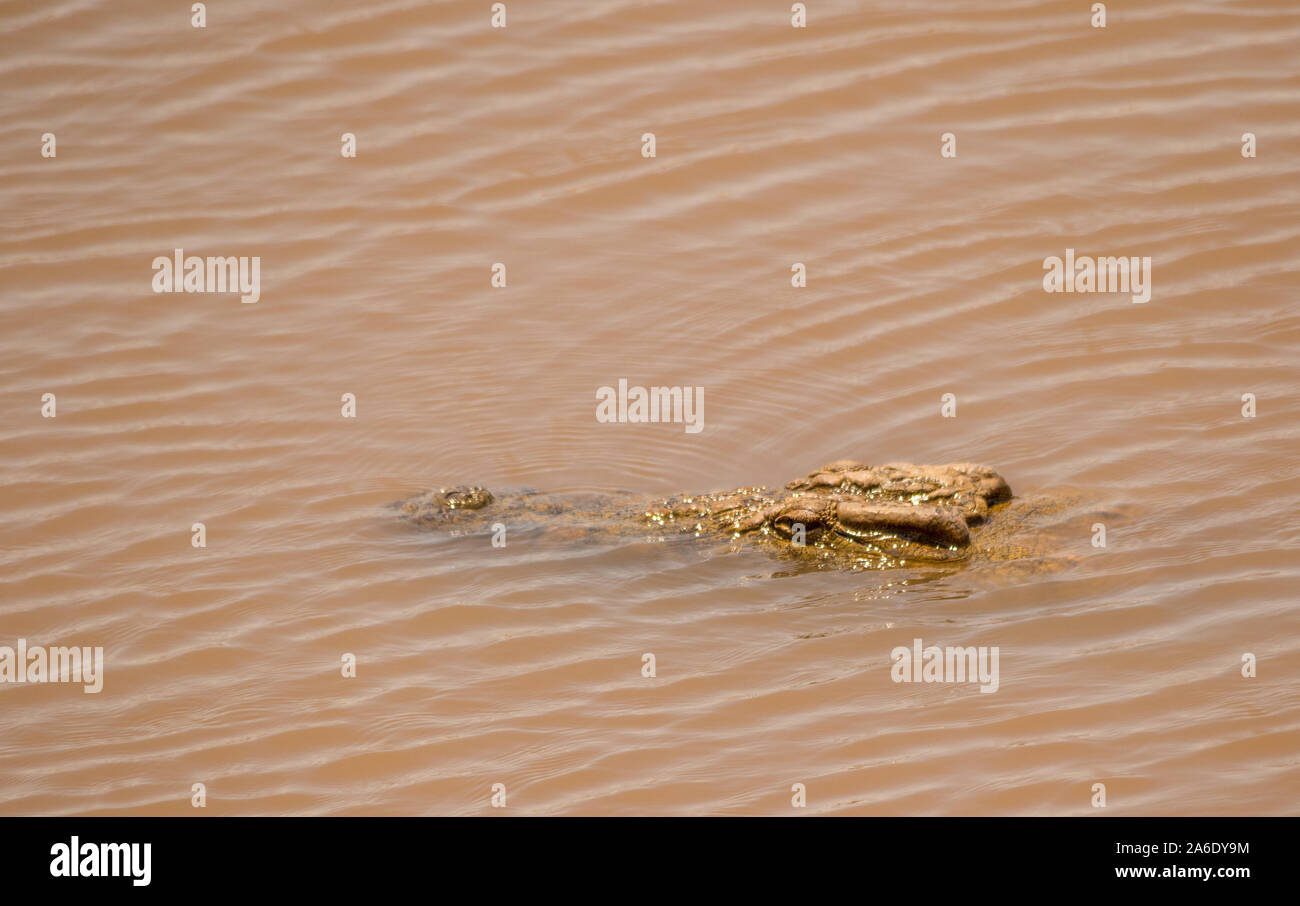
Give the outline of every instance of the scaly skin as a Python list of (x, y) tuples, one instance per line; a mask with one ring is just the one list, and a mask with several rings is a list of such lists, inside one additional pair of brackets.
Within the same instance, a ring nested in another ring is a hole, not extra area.
[(798, 557), (810, 557), (835, 566), (897, 566), (912, 561), (962, 560), (973, 541), (972, 531), (993, 517), (994, 508), (1013, 497), (1008, 485), (992, 468), (967, 462), (935, 466), (894, 463), (873, 467), (850, 461), (836, 461), (778, 490), (751, 488), (658, 500), (615, 495), (578, 497), (523, 493), (497, 498), (484, 488), (463, 486), (427, 492), (396, 504), (403, 518), (419, 526), (459, 534), (488, 533), (498, 523), (509, 527), (544, 524), (603, 533), (636, 533), (651, 537), (677, 533), (731, 540), (747, 539)]

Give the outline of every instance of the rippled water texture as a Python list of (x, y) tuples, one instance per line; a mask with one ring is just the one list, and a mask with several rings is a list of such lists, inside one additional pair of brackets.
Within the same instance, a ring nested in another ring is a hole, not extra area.
[[(508, 27), (492, 29), (489, 2), (208, 2), (206, 29), (191, 28), (189, 3), (23, 0), (0, 4), (0, 644), (104, 646), (105, 688), (0, 683), (0, 813), (192, 814), (191, 785), (206, 784), (208, 814), (484, 814), (499, 782), (513, 814), (791, 814), (792, 785), (805, 783), (809, 814), (1094, 814), (1092, 785), (1106, 784), (1108, 814), (1255, 814), (1300, 812), (1300, 529), (1300, 53), (1300, 8), (1290, 1), (1111, 3), (1107, 28), (1091, 28), (1087, 3), (810, 2), (808, 28), (791, 28), (789, 3), (508, 0)], [(427, 488), (459, 484), (657, 495), (779, 484), (842, 456), (869, 463), (979, 461), (1000, 470), (1021, 499), (1062, 502), (1022, 530), (1033, 557), (880, 571), (800, 570), (762, 551), (619, 536), (578, 542), (521, 527), (506, 544), (411, 531), (384, 505)], [(1153, 297), (1044, 292), (1043, 259), (1066, 252), (1152, 257)], [(186, 254), (261, 257), (261, 298), (152, 292), (153, 258)], [(1000, 647), (1000, 687), (892, 682), (890, 650), (924, 643)], [(598, 423), (595, 390), (618, 382), (705, 388), (704, 425)], [(342, 133), (356, 134), (356, 159), (340, 155)], [(57, 158), (40, 156), (45, 132), (57, 135)], [(340, 676), (344, 652), (357, 656), (357, 677)], [(1257, 158), (1242, 157), (1244, 132), (1257, 135)], [(207, 548), (191, 546), (193, 523), (205, 523)]]

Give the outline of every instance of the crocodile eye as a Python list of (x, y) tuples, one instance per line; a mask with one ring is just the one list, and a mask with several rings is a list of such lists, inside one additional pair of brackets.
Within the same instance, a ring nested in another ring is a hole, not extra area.
[(813, 510), (802, 508), (790, 508), (777, 515), (772, 521), (774, 531), (782, 538), (790, 539), (795, 535), (796, 527), (801, 524), (804, 528), (804, 537), (809, 540), (817, 539), (828, 526), (822, 514)]

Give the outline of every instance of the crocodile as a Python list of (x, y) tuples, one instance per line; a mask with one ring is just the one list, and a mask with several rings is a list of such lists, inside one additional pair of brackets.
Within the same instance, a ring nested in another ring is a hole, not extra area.
[(898, 462), (875, 466), (840, 459), (776, 489), (748, 487), (719, 492), (652, 499), (635, 495), (555, 495), (526, 491), (498, 496), (482, 486), (456, 486), (428, 491), (394, 504), (403, 519), (419, 527), (454, 534), (486, 534), (505, 526), (547, 526), (579, 535), (640, 534), (651, 540), (680, 534), (736, 542), (749, 541), (795, 556), (817, 559), (826, 565), (861, 568), (905, 565), (910, 561), (952, 561), (964, 559), (1013, 495), (1008, 483), (993, 468), (973, 463), (922, 465)]

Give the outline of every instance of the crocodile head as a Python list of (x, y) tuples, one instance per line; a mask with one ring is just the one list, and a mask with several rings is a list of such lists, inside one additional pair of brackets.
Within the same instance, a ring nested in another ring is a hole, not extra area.
[(496, 501), (493, 495), (488, 489), (478, 486), (457, 486), (459, 487), (434, 489), (400, 502), (395, 505), (403, 517), (418, 524), (431, 525), (449, 522), (460, 514), (483, 509)]
[(965, 463), (932, 466), (898, 462), (874, 467), (846, 460), (831, 463), (773, 493), (761, 488), (673, 499), (647, 512), (647, 518), (658, 524), (695, 525), (698, 532), (707, 529), (766, 540), (826, 557), (838, 555), (860, 560), (899, 559), (958, 560), (972, 540), (971, 529), (989, 518), (990, 508), (1011, 498), (1011, 489), (998, 473), (987, 466)]

